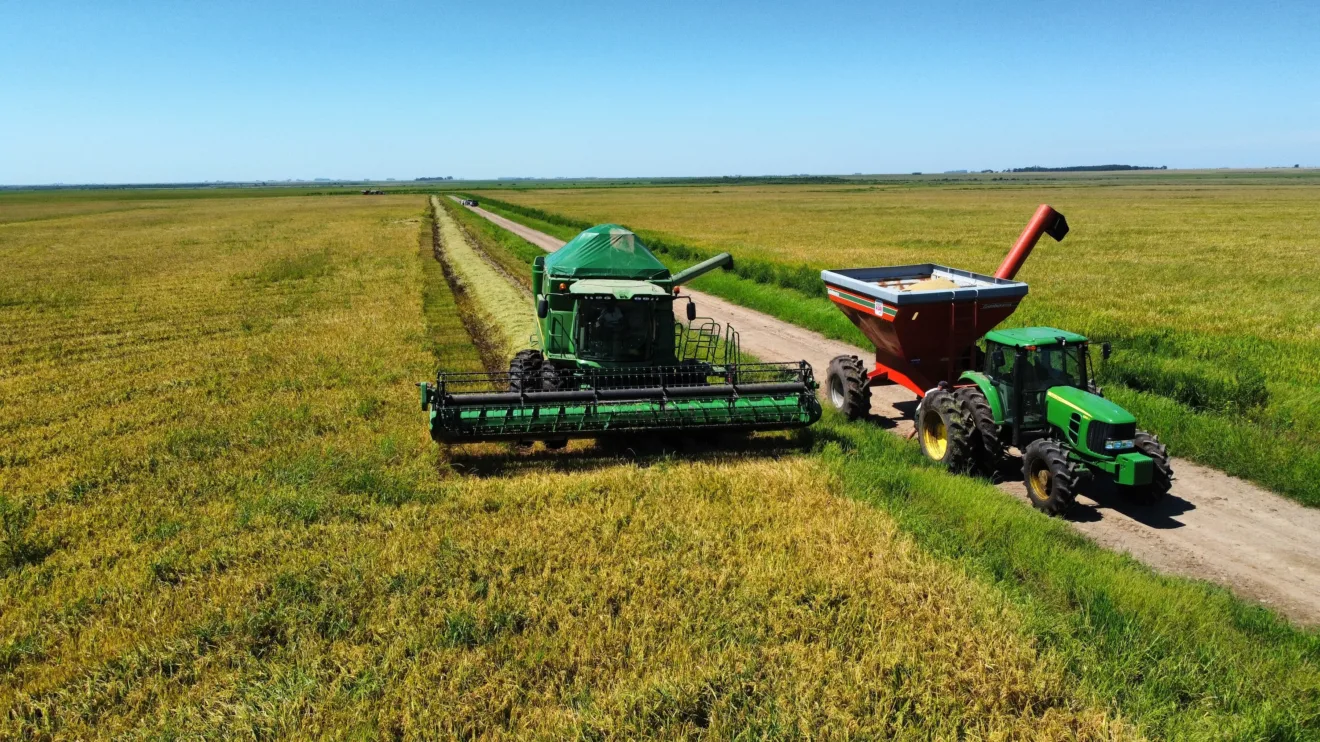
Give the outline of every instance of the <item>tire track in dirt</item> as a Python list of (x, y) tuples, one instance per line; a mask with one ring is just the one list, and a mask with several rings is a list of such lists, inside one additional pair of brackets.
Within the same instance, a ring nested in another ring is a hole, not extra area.
[[(1242, 597), (1261, 602), (1300, 623), (1310, 625), (1320, 624), (1320, 510), (1310, 509), (1253, 484), (1183, 459), (1172, 459), (1176, 477), (1171, 495), (1156, 507), (1135, 507), (1109, 491), (1080, 496), (1069, 523), (1105, 548), (1128, 553), (1160, 571), (1221, 583)], [(822, 377), (833, 356), (852, 354), (867, 360), (874, 352), (831, 339), (770, 316), (685, 287), (683, 291), (697, 301), (701, 314), (738, 328), (744, 350), (767, 360), (807, 360)], [(915, 396), (900, 386), (874, 387), (872, 412), (875, 422), (903, 436), (912, 434)], [(551, 253), (565, 242), (478, 207), (467, 208)], [(1020, 481), (1002, 483), (1000, 488), (1026, 503), (1026, 494)]]

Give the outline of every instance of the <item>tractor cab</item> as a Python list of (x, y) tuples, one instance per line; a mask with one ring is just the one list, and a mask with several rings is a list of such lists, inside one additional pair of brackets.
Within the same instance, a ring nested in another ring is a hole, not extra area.
[(989, 332), (986, 336), (985, 372), (1003, 402), (1005, 420), (1017, 420), (1018, 406), (1022, 407), (1021, 427), (1028, 432), (1042, 429), (1046, 423), (1046, 396), (1051, 388), (1068, 387), (1084, 391), (1090, 389), (1090, 375), (1088, 365), (1088, 339), (1082, 335), (1049, 327), (1032, 327)]

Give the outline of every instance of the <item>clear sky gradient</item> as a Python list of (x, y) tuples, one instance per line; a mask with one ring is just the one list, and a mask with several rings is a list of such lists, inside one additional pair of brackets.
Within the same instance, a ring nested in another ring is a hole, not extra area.
[(0, 0), (0, 183), (161, 182), (335, 177), (652, 176), (926, 171), (1113, 163), (1190, 167), (1320, 165), (1320, 2), (968, 2), (838, 3), (710, 2), (390, 2), (58, 2)]

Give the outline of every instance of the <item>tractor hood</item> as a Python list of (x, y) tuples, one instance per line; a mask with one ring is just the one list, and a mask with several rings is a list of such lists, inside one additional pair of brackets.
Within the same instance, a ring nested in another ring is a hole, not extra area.
[(1102, 397), (1074, 387), (1066, 386), (1055, 386), (1048, 390), (1047, 397), (1050, 402), (1057, 403), (1074, 410), (1091, 419), (1114, 425), (1127, 424), (1135, 424), (1136, 418), (1120, 406)]
[(612, 279), (646, 281), (669, 279), (670, 270), (652, 254), (633, 232), (614, 224), (604, 224), (587, 229), (545, 259), (545, 275), (557, 278), (592, 279)]

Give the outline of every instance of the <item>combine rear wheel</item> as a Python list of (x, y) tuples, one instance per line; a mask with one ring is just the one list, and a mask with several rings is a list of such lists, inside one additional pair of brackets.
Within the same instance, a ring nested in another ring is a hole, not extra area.
[(969, 472), (974, 462), (971, 441), (972, 424), (954, 395), (942, 389), (938, 389), (926, 394), (917, 410), (917, 433), (923, 453), (933, 461), (943, 464), (949, 471), (960, 474)]
[(541, 390), (541, 376), (544, 360), (541, 351), (528, 349), (517, 352), (510, 363), (509, 374), (509, 392), (529, 392)]
[(1143, 431), (1138, 431), (1134, 438), (1135, 447), (1141, 453), (1150, 457), (1154, 463), (1151, 482), (1148, 484), (1121, 488), (1127, 496), (1143, 504), (1153, 504), (1166, 496), (1171, 489), (1173, 474), (1165, 445), (1161, 443), (1153, 436)]
[(832, 405), (849, 420), (857, 420), (869, 414), (871, 405), (870, 392), (865, 365), (857, 356), (837, 356), (829, 363), (827, 385), (829, 399)]
[(976, 386), (956, 388), (954, 395), (959, 401), (965, 417), (971, 420), (972, 426), (970, 441), (976, 470), (984, 476), (996, 479), (1004, 460), (1004, 446), (999, 437), (1000, 431), (984, 393)]
[(1067, 455), (1058, 442), (1047, 439), (1040, 439), (1029, 444), (1023, 454), (1023, 474), (1028, 496), (1033, 506), (1049, 515), (1064, 515), (1074, 502), (1081, 475), (1078, 465), (1068, 459)]

